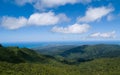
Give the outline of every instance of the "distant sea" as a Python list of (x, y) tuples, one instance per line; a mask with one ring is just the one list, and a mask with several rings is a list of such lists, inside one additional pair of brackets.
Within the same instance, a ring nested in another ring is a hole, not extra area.
[(25, 42), (11, 43), (0, 43), (4, 46), (7, 47), (12, 46), (16, 46), (21, 48), (25, 47), (26, 48), (34, 48), (46, 46), (53, 45), (88, 45), (101, 44), (116, 44), (120, 45), (120, 41), (78, 41), (76, 42)]

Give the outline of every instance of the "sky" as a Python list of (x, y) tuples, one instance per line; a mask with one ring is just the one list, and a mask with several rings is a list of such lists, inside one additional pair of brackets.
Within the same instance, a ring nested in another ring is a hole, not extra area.
[(119, 4), (120, 6), (120, 0), (0, 0), (0, 42), (41, 42), (60, 41), (116, 41), (120, 40), (120, 9)]

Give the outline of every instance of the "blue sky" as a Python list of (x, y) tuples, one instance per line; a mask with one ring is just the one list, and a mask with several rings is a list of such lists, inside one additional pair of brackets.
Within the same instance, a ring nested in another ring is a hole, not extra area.
[(98, 41), (102, 40), (106, 41), (120, 40), (120, 10), (119, 3), (120, 5), (120, 0), (0, 0), (0, 42), (30, 42), (57, 41), (91, 41), (95, 40)]

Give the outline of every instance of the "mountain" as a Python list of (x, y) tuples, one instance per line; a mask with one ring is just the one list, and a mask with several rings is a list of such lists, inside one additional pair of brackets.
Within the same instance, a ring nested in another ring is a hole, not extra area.
[(13, 47), (3, 47), (1, 44), (0, 46), (0, 61), (4, 61), (14, 63), (29, 62), (47, 62), (50, 58), (52, 61), (52, 57), (50, 56), (41, 55), (41, 54), (34, 51), (30, 49), (25, 48)]
[(68, 61), (68, 59), (71, 60), (78, 61), (82, 61), (91, 60), (99, 58), (104, 58), (111, 57), (109, 58), (114, 57), (120, 57), (120, 45), (111, 45), (103, 44), (100, 44), (96, 45), (84, 45), (73, 48), (69, 50), (67, 50), (63, 52), (60, 54), (59, 55), (67, 59)]
[[(0, 75), (120, 75), (120, 51), (120, 46), (118, 45), (110, 45), (101, 44), (97, 45), (85, 45), (79, 46), (64, 50), (61, 52), (53, 56), (40, 54), (40, 51), (39, 53), (34, 50), (29, 49), (25, 48), (13, 47), (2, 47), (4, 46), (0, 45)], [(56, 55), (59, 56), (63, 57), (63, 60), (61, 60), (61, 58), (56, 57)], [(77, 56), (72, 56), (71, 54), (75, 55)]]
[(22, 63), (16, 64), (12, 63), (0, 62), (0, 75), (120, 75), (120, 58), (103, 58), (101, 59), (97, 59), (90, 61), (81, 63), (77, 65), (67, 65), (65, 64), (51, 63), (46, 64), (42, 63)]
[(95, 45), (83, 45), (79, 46), (75, 45), (59, 45), (55, 46), (57, 45), (51, 46), (47, 46), (39, 48), (33, 49), (38, 52), (46, 55), (50, 55), (54, 57), (58, 60), (64, 63), (69, 63), (69, 62), (74, 64), (74, 62), (78, 62), (77, 63), (81, 62), (90, 61), (94, 59), (100, 58), (104, 58), (111, 57), (109, 58), (115, 57), (119, 57), (120, 55), (120, 45), (104, 44), (99, 44)]
[(76, 47), (76, 45), (50, 45), (46, 46), (34, 48), (32, 49), (40, 53), (47, 55), (53, 55), (51, 56), (57, 55), (63, 52), (72, 48)]

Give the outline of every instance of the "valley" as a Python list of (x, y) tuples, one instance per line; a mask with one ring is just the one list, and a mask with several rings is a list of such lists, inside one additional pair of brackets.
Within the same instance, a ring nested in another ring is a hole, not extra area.
[[(32, 50), (27, 48), (11, 47), (2, 47), (4, 46), (0, 45), (0, 74), (3, 75), (42, 75), (120, 75), (120, 46), (118, 45), (99, 44), (95, 45), (90, 45), (72, 46), (65, 45), (63, 46), (55, 46), (49, 47), (38, 49), (39, 48), (35, 49)], [(44, 49), (45, 48), (45, 52), (43, 51)]]

